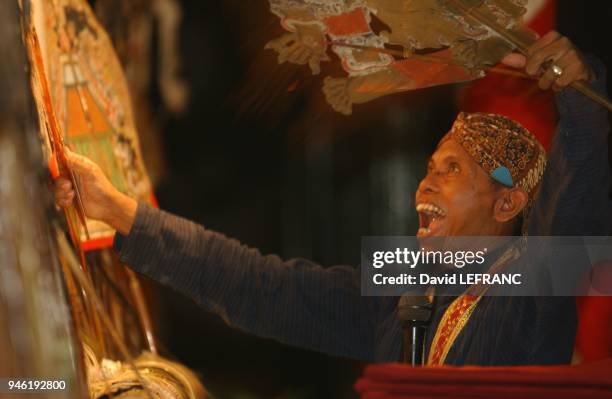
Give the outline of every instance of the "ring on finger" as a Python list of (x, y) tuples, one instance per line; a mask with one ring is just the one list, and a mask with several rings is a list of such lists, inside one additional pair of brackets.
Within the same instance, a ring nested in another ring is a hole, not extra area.
[(555, 64), (554, 63), (551, 67), (551, 70), (555, 78), (555, 80), (560, 78), (563, 74), (563, 69), (559, 66)]

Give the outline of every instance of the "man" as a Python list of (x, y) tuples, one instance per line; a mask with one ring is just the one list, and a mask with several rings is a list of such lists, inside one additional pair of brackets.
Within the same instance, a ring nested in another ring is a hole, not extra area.
[[(584, 80), (603, 90), (605, 70), (594, 61), (592, 68), (567, 39), (551, 31), (531, 47), (527, 57), (515, 53), (503, 59), (506, 65), (524, 69), (530, 75), (539, 77), (539, 87), (556, 90), (561, 119), (549, 163), (545, 169), (545, 152), (530, 133), (514, 122), (498, 115), (461, 114), (449, 134), (442, 140), (429, 162), (428, 171), (416, 194), (420, 223), (418, 236), (517, 235), (523, 227), (531, 235), (605, 235), (608, 231), (609, 166), (607, 160), (607, 114), (605, 110), (567, 87), (574, 81)], [(88, 216), (105, 222), (117, 229), (115, 244), (122, 260), (136, 270), (182, 292), (235, 327), (257, 335), (274, 338), (286, 343), (332, 354), (372, 361), (399, 361), (402, 353), (402, 332), (396, 314), (397, 298), (361, 297), (358, 271), (353, 267), (338, 266), (326, 269), (306, 260), (283, 261), (276, 256), (263, 256), (256, 250), (185, 220), (138, 203), (113, 188), (97, 166), (81, 156), (70, 154), (70, 163), (82, 184), (83, 201)], [(432, 329), (427, 346), (429, 364), (467, 364), (498, 365), (567, 363), (571, 360), (576, 324), (576, 312), (573, 298), (513, 298), (460, 296), (456, 298), (441, 298), (432, 318)], [(61, 207), (71, 206), (75, 193), (66, 178), (56, 181), (56, 201)], [(501, 262), (512, 262), (515, 258), (500, 250), (488, 265), (492, 267)]]

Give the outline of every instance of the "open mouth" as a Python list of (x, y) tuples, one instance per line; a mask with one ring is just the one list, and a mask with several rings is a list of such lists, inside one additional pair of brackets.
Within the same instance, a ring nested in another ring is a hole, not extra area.
[(437, 205), (430, 203), (420, 203), (416, 205), (416, 210), (419, 216), (419, 228), (416, 236), (430, 236), (435, 234), (439, 229), (441, 222), (446, 216), (446, 211)]

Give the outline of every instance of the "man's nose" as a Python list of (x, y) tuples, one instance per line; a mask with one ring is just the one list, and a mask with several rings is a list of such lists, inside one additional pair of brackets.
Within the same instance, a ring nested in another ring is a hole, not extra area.
[(438, 179), (440, 178), (438, 173), (433, 172), (427, 174), (421, 181), (418, 188), (418, 193), (423, 194), (436, 194), (440, 192)]

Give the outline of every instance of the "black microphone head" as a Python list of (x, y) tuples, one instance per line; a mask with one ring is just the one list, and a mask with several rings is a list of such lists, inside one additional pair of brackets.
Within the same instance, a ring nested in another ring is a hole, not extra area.
[(397, 307), (397, 316), (402, 323), (416, 322), (427, 323), (431, 318), (433, 305), (431, 296), (415, 296), (403, 295), (399, 300)]

